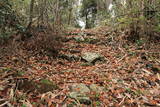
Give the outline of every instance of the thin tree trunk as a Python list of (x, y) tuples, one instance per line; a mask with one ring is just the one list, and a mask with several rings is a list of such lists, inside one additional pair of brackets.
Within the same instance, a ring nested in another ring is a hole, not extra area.
[(30, 12), (29, 23), (27, 27), (27, 29), (30, 29), (31, 25), (32, 25), (33, 17), (34, 4), (35, 0), (31, 0), (30, 5)]
[(56, 17), (55, 24), (58, 25), (59, 25), (59, 0), (57, 0), (56, 7), (56, 14), (55, 19)]
[(86, 14), (86, 26), (85, 27), (86, 29), (89, 28), (88, 21), (88, 14)]
[(72, 7), (70, 10), (69, 8), (69, 12), (68, 21), (68, 25), (72, 24), (71, 23), (72, 11)]

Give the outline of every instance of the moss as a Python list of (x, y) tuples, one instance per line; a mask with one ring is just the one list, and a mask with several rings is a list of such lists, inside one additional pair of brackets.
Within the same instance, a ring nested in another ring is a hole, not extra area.
[(17, 74), (17, 76), (24, 76), (25, 74), (26, 73), (22, 71), (18, 71)]
[(54, 83), (49, 80), (45, 79), (43, 79), (43, 81), (42, 79), (38, 85), (37, 84), (37, 89), (40, 93), (44, 93), (54, 90), (58, 89), (58, 86)]
[(44, 79), (43, 78), (40, 82), (40, 83), (45, 84), (52, 85), (53, 84), (50, 80)]
[(40, 93), (44, 93), (58, 89), (58, 86), (54, 83), (46, 79), (45, 79), (41, 80), (41, 81), (37, 83), (38, 82), (28, 80), (24, 80), (24, 81), (19, 83), (18, 89), (21, 90), (22, 90), (28, 93), (29, 92), (38, 91)]
[(95, 43), (100, 42), (100, 40), (95, 38), (85, 38), (85, 41), (83, 42), (91, 44), (97, 44)]

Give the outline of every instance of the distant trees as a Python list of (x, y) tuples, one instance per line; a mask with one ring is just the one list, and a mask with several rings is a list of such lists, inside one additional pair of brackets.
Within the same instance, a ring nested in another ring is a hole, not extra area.
[(83, 0), (82, 3), (81, 12), (80, 10), (81, 14), (81, 17), (85, 17), (86, 24), (86, 28), (90, 28), (94, 26), (95, 18), (96, 20), (97, 8), (97, 2), (96, 1), (98, 0)]
[(1, 1), (0, 2), (0, 45), (2, 42), (2, 44), (4, 43), (6, 39), (8, 39), (10, 35), (12, 32), (13, 31), (18, 30), (19, 28), (19, 16), (18, 18), (17, 14), (13, 9), (12, 4), (10, 0), (3, 0)]
[(33, 19), (33, 12), (35, 0), (31, 0), (30, 5), (30, 10), (29, 23), (27, 27), (29, 29), (30, 29)]
[(124, 0), (116, 1), (118, 0), (113, 0), (112, 2), (114, 9), (114, 23), (118, 23), (116, 28), (120, 28), (122, 30), (128, 30), (129, 39), (135, 41), (141, 38), (143, 38), (148, 39), (157, 36), (155, 36), (160, 34), (156, 34), (160, 32), (160, 20), (159, 22), (160, 14), (160, 1), (158, 0)]
[[(13, 31), (13, 29), (17, 30), (21, 30), (25, 31), (28, 28), (33, 27), (31, 26), (37, 27), (41, 27), (43, 26), (52, 28), (54, 30), (58, 29), (62, 27), (70, 26), (74, 26), (77, 25), (78, 19), (80, 17), (84, 19), (86, 24), (86, 28), (91, 28), (95, 27), (95, 25), (101, 24), (106, 25), (103, 23), (107, 22), (107, 25), (112, 24), (117, 26), (113, 28), (117, 28), (123, 30), (127, 30), (129, 36), (130, 34), (131, 39), (136, 40), (142, 37), (149, 38), (154, 36), (152, 35), (159, 35), (158, 32), (160, 32), (160, 1), (158, 0), (81, 0), (82, 4), (82, 6), (78, 7), (78, 0), (13, 0), (15, 1), (7, 0), (1, 0), (0, 3), (0, 34), (2, 35), (7, 34), (3, 32), (8, 32)], [(113, 8), (112, 13), (109, 9), (109, 6), (112, 2)], [(78, 16), (76, 12), (80, 9), (79, 13), (77, 13), (81, 15)], [(110, 17), (113, 16), (115, 17)]]

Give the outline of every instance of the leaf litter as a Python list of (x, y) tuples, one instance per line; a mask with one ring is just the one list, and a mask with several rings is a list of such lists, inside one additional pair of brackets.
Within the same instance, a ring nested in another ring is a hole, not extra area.
[[(90, 36), (95, 36), (101, 40), (97, 43), (93, 44), (85, 42), (77, 42), (73, 39), (63, 43), (63, 49), (60, 50), (59, 54), (69, 55), (68, 54), (80, 56), (85, 52), (97, 52), (101, 54), (105, 57), (106, 61), (102, 63), (97, 63), (85, 66), (83, 66), (84, 62), (80, 59), (77, 61), (60, 58), (51, 58), (51, 56), (43, 55), (40, 54), (36, 55), (32, 55), (32, 52), (28, 52), (24, 50), (21, 51), (21, 55), (12, 55), (3, 57), (0, 62), (0, 107), (5, 106), (12, 106), (35, 107), (39, 106), (42, 107), (46, 106), (49, 107), (58, 107), (65, 106), (63, 107), (75, 106), (94, 107), (98, 106), (103, 107), (109, 106), (107, 107), (140, 107), (153, 106), (157, 107), (160, 106), (160, 48), (159, 44), (152, 44), (147, 50), (146, 47), (150, 45), (137, 46), (136, 43), (130, 43), (125, 40), (121, 39), (120, 36), (116, 36), (109, 34), (112, 36), (106, 36), (107, 31), (104, 29), (99, 29), (97, 30), (87, 30), (83, 31)], [(68, 93), (70, 92), (70, 87), (75, 84), (79, 84), (82, 83), (88, 86), (94, 84), (104, 88), (103, 92), (97, 93), (93, 91), (87, 94), (91, 100), (91, 104), (87, 105), (81, 103), (76, 99), (68, 97)], [(76, 36), (82, 32), (79, 30), (67, 32), (67, 38), (72, 38)]]

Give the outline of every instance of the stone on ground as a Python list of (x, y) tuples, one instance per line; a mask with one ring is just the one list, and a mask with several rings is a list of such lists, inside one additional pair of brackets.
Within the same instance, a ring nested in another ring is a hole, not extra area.
[(85, 41), (84, 37), (80, 36), (76, 36), (75, 38), (74, 36), (75, 41), (80, 42), (84, 42)]
[(104, 88), (99, 86), (95, 84), (91, 84), (90, 87), (91, 91), (93, 91), (97, 93), (99, 93), (103, 91), (104, 89)]
[(90, 90), (86, 85), (81, 83), (82, 84), (77, 84), (72, 86), (71, 89), (72, 91), (82, 93), (80, 94), (85, 94), (90, 92)]
[(103, 57), (98, 53), (87, 52), (83, 54), (81, 55), (83, 56), (81, 56), (83, 60), (88, 61), (86, 62), (93, 63), (97, 61), (97, 60), (101, 60)]
[(82, 104), (90, 105), (91, 103), (91, 101), (89, 97), (87, 96), (90, 91), (90, 89), (84, 84), (75, 84), (77, 85), (73, 85), (71, 88), (71, 91), (73, 91), (69, 93), (69, 97), (77, 100)]

